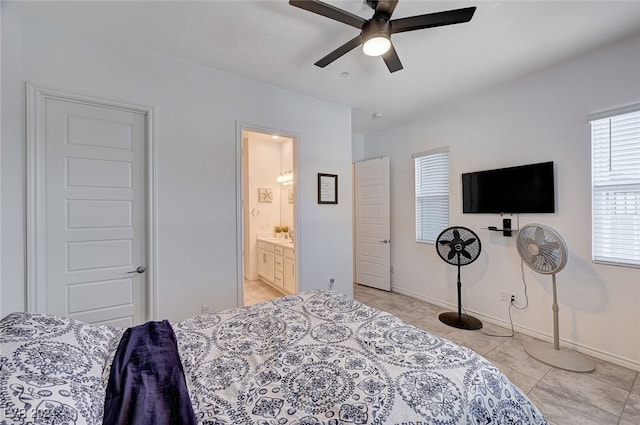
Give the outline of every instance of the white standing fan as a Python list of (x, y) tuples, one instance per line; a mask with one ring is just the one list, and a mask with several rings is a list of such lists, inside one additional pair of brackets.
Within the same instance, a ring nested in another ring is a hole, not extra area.
[(549, 365), (570, 371), (581, 372), (589, 372), (595, 369), (595, 365), (590, 359), (572, 350), (559, 348), (559, 331), (558, 316), (559, 308), (557, 302), (556, 279), (556, 273), (563, 269), (567, 262), (568, 252), (567, 246), (560, 234), (550, 227), (538, 224), (527, 224), (519, 230), (516, 239), (517, 251), (526, 265), (540, 274), (552, 274), (553, 290), (553, 317), (554, 339), (553, 346), (543, 342), (532, 343), (525, 345), (525, 349), (528, 354), (540, 361)]

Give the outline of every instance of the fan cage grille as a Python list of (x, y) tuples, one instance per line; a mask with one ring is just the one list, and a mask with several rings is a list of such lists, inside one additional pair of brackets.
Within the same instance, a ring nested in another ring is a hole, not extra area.
[(543, 274), (554, 274), (563, 269), (567, 261), (568, 249), (564, 240), (559, 233), (552, 228), (548, 226), (537, 224), (530, 224), (522, 227), (517, 234), (517, 249), (519, 254), (528, 267), (537, 272)]
[(439, 255), (444, 261), (450, 264), (458, 266), (468, 265), (477, 259), (481, 251), (481, 243), (479, 237), (470, 229), (463, 227), (451, 227), (441, 232), (436, 241), (436, 248)]

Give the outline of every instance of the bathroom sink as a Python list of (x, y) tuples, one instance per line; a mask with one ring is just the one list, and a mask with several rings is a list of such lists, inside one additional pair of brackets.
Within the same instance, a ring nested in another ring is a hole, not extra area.
[(293, 245), (293, 241), (290, 239), (282, 239), (274, 238), (274, 243), (280, 244), (283, 245)]
[(283, 246), (286, 246), (293, 247), (293, 243), (292, 239), (288, 239), (269, 237), (260, 237), (259, 239), (272, 243)]

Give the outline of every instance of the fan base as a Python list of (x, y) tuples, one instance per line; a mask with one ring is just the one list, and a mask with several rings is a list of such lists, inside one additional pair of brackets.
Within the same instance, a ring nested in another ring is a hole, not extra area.
[(456, 328), (470, 330), (477, 330), (482, 328), (482, 322), (478, 319), (474, 317), (467, 315), (459, 315), (455, 312), (447, 312), (439, 314), (439, 320), (443, 323)]
[(548, 365), (562, 369), (577, 372), (592, 372), (595, 368), (595, 363), (586, 357), (575, 351), (568, 349), (562, 349), (556, 350), (551, 344), (542, 342), (536, 342), (525, 345), (525, 351), (534, 358)]

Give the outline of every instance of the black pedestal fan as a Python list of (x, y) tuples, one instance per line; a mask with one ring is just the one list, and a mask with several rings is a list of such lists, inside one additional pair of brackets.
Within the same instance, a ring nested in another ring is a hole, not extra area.
[(476, 318), (462, 313), (460, 267), (469, 264), (477, 259), (481, 251), (481, 244), (477, 235), (470, 229), (463, 227), (450, 227), (441, 232), (436, 241), (436, 248), (439, 255), (445, 262), (457, 266), (457, 286), (458, 308), (458, 312), (446, 312), (439, 315), (440, 321), (450, 326), (462, 329), (475, 330), (482, 328), (482, 322)]

